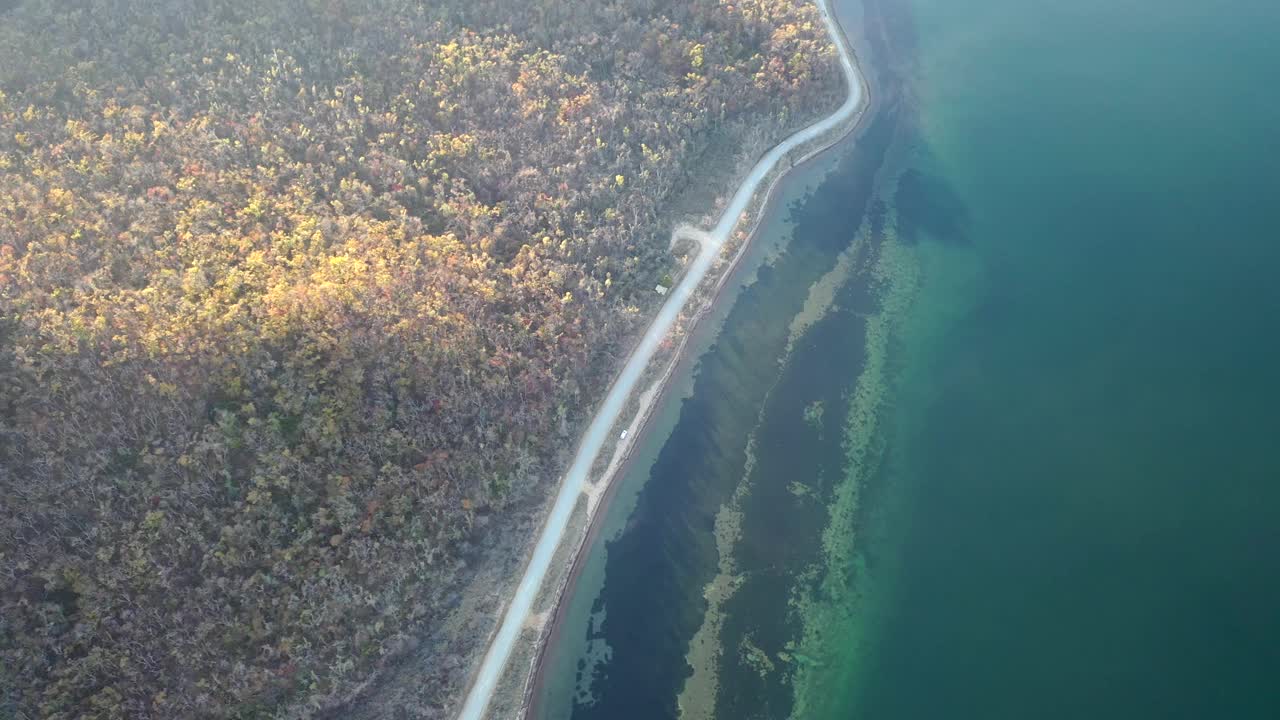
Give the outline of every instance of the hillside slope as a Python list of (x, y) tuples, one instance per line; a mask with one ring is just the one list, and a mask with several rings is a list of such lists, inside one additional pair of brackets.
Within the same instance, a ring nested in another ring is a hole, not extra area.
[(0, 18), (0, 578), (0, 713), (52, 717), (233, 717), (334, 702), (438, 623), (470, 571), (465, 550), (520, 500), (541, 498), (559, 471), (558, 460), (653, 301), (653, 283), (674, 268), (665, 248), (671, 209), (712, 143), (794, 125), (787, 107), (824, 107), (839, 95), (839, 76), (814, 6), (800, 0), (563, 3), (544, 0), (449, 0), (425, 6), (408, 0), (81, 0), (47, 4), (31, 0)]

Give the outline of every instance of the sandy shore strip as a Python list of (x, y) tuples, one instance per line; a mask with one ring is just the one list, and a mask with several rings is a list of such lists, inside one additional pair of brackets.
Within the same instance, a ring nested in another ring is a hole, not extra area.
[[(830, 9), (830, 0), (819, 0), (819, 11), (839, 55), (848, 93), (845, 102), (831, 115), (799, 131), (769, 150), (746, 176), (714, 227), (708, 231), (683, 225), (673, 232), (672, 245), (687, 239), (699, 243), (696, 255), (617, 376), (587, 429), (566, 475), (521, 579), (473, 679), (458, 716), (459, 720), (482, 720), (520, 636), (527, 626), (532, 608), (583, 492), (588, 490), (588, 476), (600, 452), (661, 345), (710, 270), (745, 214), (763, 189), (765, 199), (787, 169), (828, 148), (856, 126), (867, 103), (868, 93), (847, 39)], [(642, 426), (669, 375), (669, 367), (656, 386), (648, 390), (626, 441), (618, 442), (610, 466), (616, 472), (635, 440), (637, 423)], [(721, 271), (713, 297), (748, 245), (743, 243), (734, 259)], [(751, 220), (752, 229), (768, 203), (758, 202), (760, 210)], [(590, 502), (589, 525), (601, 504)], [(607, 487), (613, 478), (605, 476), (596, 485)], [(576, 564), (581, 545), (571, 561)], [(538, 628), (538, 636), (546, 636), (542, 628)]]

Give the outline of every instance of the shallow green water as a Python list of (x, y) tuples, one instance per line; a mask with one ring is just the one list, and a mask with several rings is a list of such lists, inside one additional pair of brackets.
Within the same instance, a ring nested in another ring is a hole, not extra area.
[[(867, 0), (890, 42), (859, 41), (883, 104), (870, 128), (811, 197), (775, 212), (764, 244), (786, 250), (768, 258), (710, 330), (610, 515), (552, 658), (544, 718), (663, 718), (700, 706), (718, 718), (1280, 718), (1280, 323), (1279, 94), (1273, 88), (1280, 62), (1280, 6), (1256, 1), (1116, 0)], [(831, 287), (831, 306), (788, 345), (788, 330), (824, 281)], [(710, 686), (690, 645), (707, 636), (720, 648)], [(716, 543), (726, 507), (736, 516), (737, 540)], [(733, 591), (709, 602), (717, 578), (730, 578)], [(844, 5), (845, 21), (861, 19), (860, 4)]]

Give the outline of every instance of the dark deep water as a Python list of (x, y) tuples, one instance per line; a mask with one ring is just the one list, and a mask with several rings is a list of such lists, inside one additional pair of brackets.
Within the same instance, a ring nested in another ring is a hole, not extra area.
[[(1280, 718), (1280, 281), (1280, 180), (1279, 5), (1257, 1), (868, 0), (841, 6), (881, 106), (854, 145), (836, 153), (831, 173), (811, 171), (815, 191), (775, 210), (789, 224), (783, 251), (751, 273), (689, 380), (688, 397), (674, 397), (597, 544), (561, 640), (550, 652), (558, 674), (547, 683), (543, 717), (645, 719), (686, 716), (737, 718)], [(716, 615), (716, 684), (692, 673), (694, 636)], [(728, 504), (739, 519), (726, 556), (717, 550), (717, 515)], [(830, 304), (799, 332), (794, 323), (825, 281)], [(734, 580), (723, 601), (703, 598), (719, 574)]]

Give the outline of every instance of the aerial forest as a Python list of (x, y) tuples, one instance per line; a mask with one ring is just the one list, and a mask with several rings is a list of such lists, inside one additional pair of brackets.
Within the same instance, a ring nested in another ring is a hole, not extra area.
[(811, 0), (27, 0), (0, 4), (0, 718), (178, 718), (303, 717), (339, 706), (450, 611), (449, 598), (473, 567), (466, 550), (517, 502), (537, 502), (554, 488), (565, 451), (657, 302), (656, 280), (680, 269), (667, 247), (678, 197), (696, 183), (730, 189), (732, 176), (707, 172), (708, 154), (754, 132), (773, 138), (840, 100), (836, 57)]

